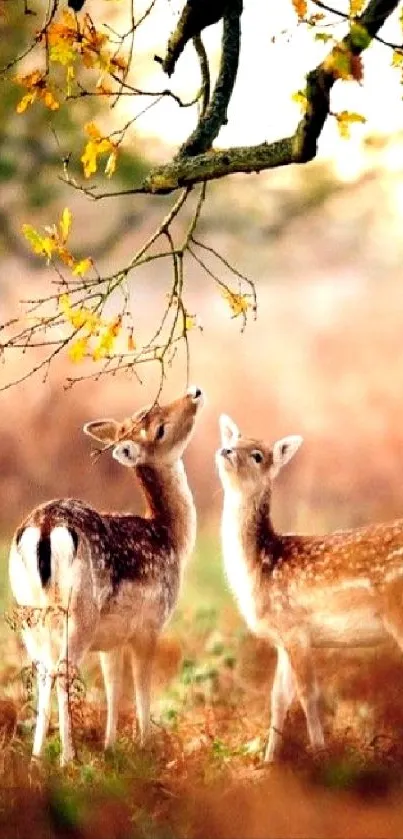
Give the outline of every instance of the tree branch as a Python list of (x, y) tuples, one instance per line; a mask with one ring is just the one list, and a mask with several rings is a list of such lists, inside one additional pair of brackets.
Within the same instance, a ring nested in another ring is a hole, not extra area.
[(204, 181), (215, 180), (237, 172), (251, 173), (296, 163), (304, 163), (315, 158), (317, 151), (317, 144), (330, 110), (330, 93), (334, 84), (340, 77), (337, 67), (337, 56), (344, 52), (348, 56), (357, 57), (365, 50), (390, 15), (398, 5), (399, 0), (370, 0), (368, 6), (359, 18), (354, 22), (352, 30), (339, 42), (333, 48), (323, 62), (307, 75), (307, 104), (306, 113), (298, 125), (295, 134), (269, 144), (264, 143), (251, 147), (243, 147), (206, 151), (191, 157), (182, 155), (165, 165), (153, 169), (144, 180), (142, 187), (144, 192), (157, 193), (168, 193), (174, 190)]
[[(325, 60), (307, 76), (307, 111), (296, 130), (294, 149), (295, 162), (307, 162), (315, 157), (317, 150), (317, 143), (330, 110), (330, 93), (333, 86), (339, 77), (334, 60), (342, 53), (358, 56), (368, 47), (371, 41), (397, 6), (400, 0), (371, 0), (362, 14), (356, 20), (349, 32), (331, 51)], [(360, 26), (360, 37), (354, 35), (354, 27)], [(369, 38), (365, 40), (365, 32)]]
[(223, 150), (214, 150), (192, 157), (180, 158), (152, 170), (146, 178), (143, 184), (144, 191), (151, 193), (168, 193), (181, 187), (195, 184), (204, 181), (215, 180), (239, 172), (250, 173), (285, 165), (294, 162), (294, 137), (288, 137), (270, 144), (265, 143), (252, 147), (235, 147)]
[(195, 129), (187, 140), (181, 147), (177, 155), (177, 159), (188, 155), (193, 156), (204, 152), (210, 149), (221, 128), (227, 121), (227, 111), (233, 90), (238, 70), (240, 43), (240, 17), (242, 13), (242, 0), (233, 0), (228, 4), (223, 17), (222, 51), (219, 72), (212, 98), (205, 111), (200, 118)]
[(188, 0), (183, 10), (175, 30), (171, 36), (168, 42), (166, 55), (162, 62), (163, 71), (170, 77), (174, 71), (176, 63), (184, 48), (188, 42), (197, 35), (199, 35), (204, 28), (217, 22), (222, 18), (227, 5), (231, 5), (231, 0)]

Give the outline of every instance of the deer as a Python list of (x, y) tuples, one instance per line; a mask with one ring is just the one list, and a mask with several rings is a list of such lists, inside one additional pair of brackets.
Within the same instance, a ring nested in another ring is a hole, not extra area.
[(144, 497), (146, 508), (144, 516), (114, 512), (99, 512), (85, 502), (70, 498), (51, 500), (33, 509), (15, 532), (10, 551), (9, 574), (12, 592), (22, 617), (21, 624), (23, 642), (37, 673), (37, 715), (32, 757), (41, 758), (49, 724), (52, 687), (56, 681), (61, 747), (60, 763), (63, 767), (76, 757), (71, 696), (72, 682), (85, 655), (91, 651), (98, 652), (105, 686), (107, 705), (105, 749), (113, 747), (116, 737), (125, 648), (129, 648), (135, 687), (137, 723), (141, 747), (149, 734), (151, 680), (158, 638), (173, 612), (178, 598), (185, 565), (194, 547), (196, 535), (196, 511), (181, 457), (192, 436), (196, 420), (204, 401), (201, 389), (193, 386), (181, 397), (164, 406), (156, 404), (141, 409), (122, 422), (111, 419), (100, 419), (86, 423), (82, 430), (106, 449), (111, 449), (113, 458), (134, 473)]
[(277, 661), (271, 693), (271, 721), (263, 760), (272, 764), (278, 757), (284, 737), (284, 728), (289, 708), (296, 696), (305, 714), (310, 749), (317, 751), (324, 747), (324, 735), (318, 707), (319, 694), (313, 659), (314, 648), (372, 647), (392, 638), (403, 651), (403, 519), (319, 535), (280, 534), (274, 528), (271, 517), (271, 503), (273, 484), (280, 471), (296, 453), (304, 440), (298, 435), (287, 436), (269, 445), (260, 440), (243, 436), (235, 422), (225, 414), (220, 419), (221, 447), (216, 454), (216, 462), (224, 493), (221, 532), (223, 557), (226, 576), (244, 620), (252, 633), (267, 640), (277, 651)]

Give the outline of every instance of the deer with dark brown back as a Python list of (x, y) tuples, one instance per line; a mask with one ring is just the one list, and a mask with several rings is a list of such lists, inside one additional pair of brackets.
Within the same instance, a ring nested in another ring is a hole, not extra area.
[(87, 652), (99, 651), (107, 698), (107, 717), (105, 747), (113, 746), (116, 736), (124, 647), (130, 648), (136, 692), (136, 710), (141, 744), (145, 741), (149, 730), (151, 676), (158, 637), (171, 615), (177, 601), (184, 566), (194, 546), (196, 533), (196, 513), (181, 457), (192, 435), (196, 419), (204, 400), (200, 388), (190, 388), (186, 395), (167, 405), (144, 408), (123, 422), (108, 419), (86, 423), (84, 432), (112, 450), (112, 456), (121, 464), (132, 469), (142, 489), (147, 505), (146, 516), (115, 513), (100, 513), (85, 503), (72, 499), (54, 500), (35, 508), (16, 531), (11, 548), (9, 566), (11, 588), (23, 616), (22, 635), (29, 655), (37, 670), (38, 706), (33, 755), (41, 756), (49, 722), (51, 693), (55, 680), (58, 697), (62, 765), (74, 758), (71, 689), (72, 679)]
[(318, 707), (318, 693), (312, 650), (316, 647), (353, 647), (374, 646), (392, 637), (403, 651), (403, 520), (335, 532), (322, 536), (280, 534), (274, 529), (271, 518), (271, 499), (273, 482), (281, 469), (297, 451), (302, 442), (300, 436), (287, 436), (271, 445), (243, 436), (234, 422), (224, 414), (220, 419), (222, 449), (217, 452), (216, 461), (224, 492), (222, 524), (222, 547), (227, 578), (249, 630), (266, 639), (277, 648), (277, 664), (271, 695), (271, 724), (265, 756), (266, 761), (274, 761), (281, 744), (287, 712), (296, 694), (305, 714), (310, 744), (315, 750), (324, 746), (324, 738)]

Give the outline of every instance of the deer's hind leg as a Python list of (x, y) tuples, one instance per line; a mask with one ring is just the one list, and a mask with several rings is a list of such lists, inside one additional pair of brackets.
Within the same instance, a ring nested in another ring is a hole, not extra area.
[(123, 648), (120, 647), (106, 652), (100, 652), (100, 661), (103, 675), (107, 704), (107, 717), (105, 739), (105, 749), (112, 747), (115, 743), (116, 737), (122, 682), (123, 656)]
[(264, 757), (264, 762), (274, 762), (282, 741), (284, 723), (291, 704), (294, 698), (296, 690), (295, 680), (292, 669), (290, 659), (286, 651), (283, 647), (278, 647), (277, 652), (277, 663), (271, 695), (271, 717), (269, 737)]
[(38, 662), (36, 666), (37, 670), (37, 691), (38, 695), (37, 706), (37, 717), (33, 747), (33, 757), (38, 758), (41, 756), (46, 736), (48, 731), (50, 719), (51, 693), (53, 684), (53, 674), (51, 669), (42, 662)]
[(53, 683), (54, 663), (52, 659), (52, 648), (49, 630), (43, 626), (25, 630), (23, 634), (23, 639), (36, 671), (37, 689), (37, 713), (32, 756), (36, 758), (41, 756), (49, 726), (51, 701), (51, 694)]
[(58, 700), (60, 736), (61, 742), (61, 763), (62, 767), (77, 756), (74, 741), (74, 717), (76, 698), (76, 688), (79, 677), (79, 667), (84, 656), (90, 647), (95, 629), (96, 621), (95, 611), (86, 603), (86, 624), (82, 626), (82, 616), (77, 614), (75, 609), (68, 614), (64, 621), (63, 639), (56, 671), (56, 684)]

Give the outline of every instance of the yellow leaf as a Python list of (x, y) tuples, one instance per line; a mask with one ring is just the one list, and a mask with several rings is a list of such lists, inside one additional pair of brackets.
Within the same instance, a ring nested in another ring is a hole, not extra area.
[(250, 304), (246, 297), (243, 294), (234, 292), (229, 289), (223, 289), (222, 294), (224, 298), (228, 303), (234, 317), (245, 314), (250, 307)]
[(301, 110), (305, 113), (306, 111), (308, 102), (305, 90), (299, 90), (293, 93), (291, 98), (294, 102), (300, 106)]
[(42, 249), (43, 253), (47, 256), (48, 260), (51, 258), (53, 252), (57, 250), (57, 246), (54, 240), (50, 237), (44, 237), (42, 240)]
[(68, 350), (68, 355), (71, 361), (75, 363), (79, 363), (85, 356), (87, 352), (88, 346), (88, 338), (86, 335), (75, 340), (70, 346)]
[(366, 122), (366, 118), (362, 115), (357, 113), (344, 110), (338, 113), (335, 113), (334, 115), (336, 119), (339, 132), (342, 138), (350, 138), (350, 128), (352, 124), (363, 124)]
[(71, 228), (72, 218), (72, 214), (69, 208), (64, 208), (61, 218), (60, 223), (60, 227), (61, 235), (63, 243), (66, 243)]
[(25, 237), (29, 242), (33, 251), (37, 254), (47, 256), (49, 259), (56, 248), (56, 242), (50, 237), (43, 237), (30, 225), (24, 223), (22, 230)]
[(185, 318), (185, 328), (186, 332), (196, 327), (196, 317), (193, 315), (189, 315), (187, 314)]
[(365, 0), (350, 0), (350, 6), (349, 13), (350, 17), (355, 17), (360, 14), (364, 6)]
[(66, 39), (59, 38), (55, 43), (50, 46), (49, 55), (50, 60), (65, 66), (71, 65), (76, 59), (77, 55), (72, 44)]
[(68, 294), (62, 294), (59, 298), (59, 307), (62, 312), (68, 317), (69, 317), (71, 309), (70, 299), (69, 298)]
[(392, 66), (398, 66), (400, 67), (403, 63), (403, 52), (399, 50), (394, 50), (392, 60)]
[(32, 92), (25, 94), (19, 102), (16, 107), (16, 111), (19, 115), (25, 112), (29, 105), (33, 104), (37, 96), (37, 91), (32, 91)]
[(88, 178), (97, 171), (97, 164), (98, 144), (90, 139), (86, 145), (83, 153), (81, 157), (81, 160), (83, 164), (84, 174), (85, 177)]
[[(85, 146), (84, 151), (81, 157), (85, 177), (88, 178), (97, 171), (98, 156), (106, 153), (110, 153), (106, 168), (108, 176), (112, 175), (116, 164), (117, 149), (109, 139), (101, 136), (94, 136), (90, 135), (90, 138)], [(86, 126), (87, 133), (91, 133), (87, 130), (88, 126)]]
[(100, 341), (96, 346), (93, 351), (92, 356), (95, 361), (108, 357), (112, 351), (115, 340), (115, 338), (108, 329), (102, 334)]
[(72, 87), (71, 83), (75, 76), (75, 71), (73, 66), (69, 65), (67, 68), (66, 75), (66, 92), (67, 96), (71, 96), (72, 91)]
[(77, 262), (73, 270), (73, 275), (82, 277), (92, 266), (92, 260), (88, 257)]
[(105, 170), (105, 174), (109, 177), (111, 177), (114, 173), (116, 168), (117, 154), (117, 149), (116, 149), (112, 151), (112, 152), (109, 156), (106, 165)]
[(72, 310), (69, 315), (69, 320), (72, 325), (75, 329), (80, 329), (87, 325), (88, 320), (87, 309), (83, 308), (84, 309)]

